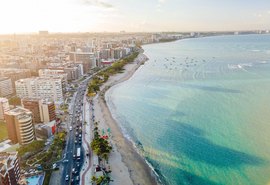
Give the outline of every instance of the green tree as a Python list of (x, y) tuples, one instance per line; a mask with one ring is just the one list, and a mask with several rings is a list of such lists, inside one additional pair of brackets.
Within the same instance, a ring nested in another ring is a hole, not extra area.
[(13, 98), (12, 96), (9, 100), (9, 104), (14, 106), (21, 105), (21, 99), (19, 97), (15, 96)]

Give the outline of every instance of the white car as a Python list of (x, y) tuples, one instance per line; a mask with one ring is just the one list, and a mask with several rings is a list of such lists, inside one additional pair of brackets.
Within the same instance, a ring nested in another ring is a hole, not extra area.
[(69, 175), (66, 175), (65, 180), (68, 181), (69, 179)]
[(71, 125), (69, 129), (70, 129), (71, 132), (72, 130), (72, 126)]

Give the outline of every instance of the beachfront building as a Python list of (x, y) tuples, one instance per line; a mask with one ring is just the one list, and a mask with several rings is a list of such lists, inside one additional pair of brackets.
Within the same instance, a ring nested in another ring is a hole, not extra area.
[(11, 79), (6, 77), (0, 77), (0, 95), (1, 97), (5, 97), (9, 96), (13, 94), (13, 89)]
[(4, 120), (4, 113), (10, 110), (8, 99), (4, 98), (0, 98), (0, 120)]
[(32, 112), (27, 109), (21, 107), (17, 107), (17, 108), (12, 109), (5, 113), (5, 118), (7, 126), (8, 134), (9, 139), (11, 140), (13, 144), (19, 143), (21, 145), (25, 145), (31, 143), (35, 139), (33, 126), (32, 119)]
[(65, 66), (63, 70), (67, 73), (67, 79), (70, 80), (76, 80), (82, 77), (84, 73), (82, 72), (84, 71), (83, 68), (83, 64), (78, 64), (78, 63), (76, 64), (69, 64)]
[(18, 156), (17, 152), (9, 152), (11, 153), (4, 152), (0, 152), (0, 185), (18, 185), (21, 177), (21, 173), (19, 163)]
[(61, 78), (39, 77), (35, 77), (37, 78), (32, 78), (22, 79), (15, 82), (16, 92), (18, 97), (23, 98), (34, 98), (49, 99), (54, 101), (58, 103), (62, 103), (63, 101), (63, 97), (62, 82)]
[(78, 49), (74, 52), (70, 52), (69, 54), (70, 60), (74, 62), (75, 63), (82, 63), (83, 67), (83, 73), (85, 73), (89, 72), (90, 69), (96, 67), (96, 59), (94, 53), (90, 52), (82, 52), (82, 50)]

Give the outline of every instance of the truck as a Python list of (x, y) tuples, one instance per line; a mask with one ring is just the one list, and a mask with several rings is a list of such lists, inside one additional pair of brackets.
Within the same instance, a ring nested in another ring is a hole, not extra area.
[(81, 148), (77, 148), (77, 160), (80, 160), (81, 152)]

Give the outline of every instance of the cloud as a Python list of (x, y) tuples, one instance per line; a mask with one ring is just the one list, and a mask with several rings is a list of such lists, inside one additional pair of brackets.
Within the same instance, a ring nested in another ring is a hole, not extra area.
[(87, 5), (100, 7), (105, 8), (113, 8), (113, 5), (109, 3), (105, 2), (101, 0), (81, 0), (83, 3)]

